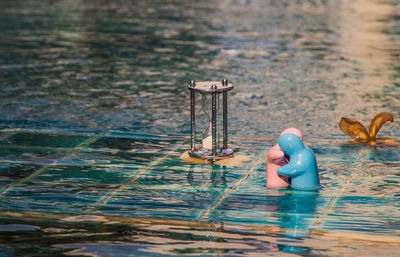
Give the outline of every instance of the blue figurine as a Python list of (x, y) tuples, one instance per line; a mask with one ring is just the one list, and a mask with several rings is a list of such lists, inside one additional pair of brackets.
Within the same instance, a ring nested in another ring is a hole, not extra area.
[(309, 147), (305, 147), (301, 139), (297, 136), (289, 133), (281, 135), (278, 141), (280, 147), (285, 154), (289, 156), (289, 162), (288, 164), (278, 168), (277, 172), (282, 175), (288, 176), (292, 178), (290, 186), (295, 189), (304, 190), (318, 190), (321, 188), (319, 178), (317, 165), (315, 156), (313, 152)]

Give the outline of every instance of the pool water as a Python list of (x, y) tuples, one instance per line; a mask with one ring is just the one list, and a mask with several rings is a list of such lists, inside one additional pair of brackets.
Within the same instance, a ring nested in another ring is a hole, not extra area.
[[(385, 124), (378, 135), (400, 140), (399, 130), (400, 124), (400, 6), (398, 1), (357, 0), (353, 1), (327, 0), (271, 1), (258, 0), (190, 1), (179, 0), (157, 1), (76, 1), (2, 0), (0, 7), (0, 256), (317, 256), (398, 256), (400, 249), (400, 146), (366, 146), (345, 144), (350, 139), (340, 131), (338, 125), (341, 117), (355, 118), (367, 126), (376, 113), (386, 111), (393, 114), (395, 122)], [(249, 161), (238, 167), (184, 163), (179, 157), (190, 147), (190, 116), (188, 84), (190, 80), (219, 80), (226, 77), (236, 85), (229, 95), (229, 144), (237, 154), (247, 156)], [(322, 189), (318, 192), (266, 189), (265, 156), (283, 128), (296, 127), (303, 131), (306, 145), (313, 149), (318, 161)]]

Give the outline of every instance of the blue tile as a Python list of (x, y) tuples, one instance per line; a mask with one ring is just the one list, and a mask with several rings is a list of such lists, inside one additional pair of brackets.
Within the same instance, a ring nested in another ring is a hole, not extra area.
[(81, 143), (90, 138), (89, 136), (79, 135), (55, 134), (37, 133), (21, 132), (12, 135), (1, 141), (0, 140), (0, 144), (10, 145), (29, 146), (49, 147), (56, 148), (73, 148), (77, 146)]
[(48, 168), (31, 179), (9, 191), (5, 198), (1, 203), (1, 208), (30, 210), (39, 211), (60, 211), (68, 212), (73, 211), (78, 212), (84, 210), (97, 203), (107, 194), (131, 178), (138, 171), (135, 169), (131, 169), (111, 167), (92, 167), (88, 166), (82, 167), (77, 166), (57, 167)]
[(28, 164), (10, 163), (0, 163), (0, 192), (4, 189), (19, 181), (19, 180), (29, 176), (30, 175), (36, 170), (40, 168), (42, 166)]
[(329, 214), (323, 221), (322, 225), (319, 228), (319, 230), (324, 231), (342, 231), (363, 232), (375, 234), (384, 234), (396, 236), (400, 236), (400, 220), (399, 216), (395, 217), (361, 217), (357, 215), (341, 215)]

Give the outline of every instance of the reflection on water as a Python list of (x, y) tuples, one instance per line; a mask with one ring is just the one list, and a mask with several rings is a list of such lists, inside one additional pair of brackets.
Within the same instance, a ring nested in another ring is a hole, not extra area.
[(211, 174), (209, 171), (208, 166), (207, 169), (202, 169), (195, 165), (190, 165), (190, 168), (187, 174), (187, 181), (191, 186), (195, 187), (212, 185), (212, 187), (217, 187), (226, 188), (227, 186), (227, 176), (232, 176), (232, 174), (229, 174), (226, 167), (222, 167), (222, 171), (218, 169), (216, 169), (214, 165), (212, 165)]
[[(289, 244), (297, 241), (294, 239), (300, 239), (300, 241), (308, 236), (314, 221), (310, 216), (316, 213), (317, 204), (320, 204), (318, 197), (319, 193), (315, 192), (291, 191), (285, 194), (281, 194), (276, 192), (268, 192), (269, 197), (266, 204), (271, 212), (272, 211), (283, 214), (278, 216), (280, 220), (277, 225), (281, 228), (288, 229), (283, 233), (281, 233), (281, 237), (290, 239), (292, 240), (281, 239), (281, 241), (287, 241)], [(302, 253), (311, 251), (309, 250), (311, 249), (292, 245), (287, 245), (280, 250), (285, 252)]]
[[(2, 0), (0, 6), (0, 256), (54, 256), (63, 254), (79, 256), (161, 256), (165, 255), (234, 256), (258, 256), (265, 253), (277, 256), (393, 255), (399, 251), (399, 186), (400, 181), (399, 148), (380, 146), (373, 148), (342, 144), (347, 138), (339, 131), (338, 123), (343, 115), (365, 121), (382, 110), (393, 114), (394, 120), (379, 135), (397, 139), (400, 120), (399, 69), (400, 44), (399, 3), (395, 1), (358, 0), (354, 1), (326, 0), (267, 1), (258, 0), (188, 1), (181, 0), (155, 1), (76, 1)], [(188, 92), (185, 86), (189, 80), (212, 80), (225, 77), (237, 84), (229, 99), (230, 145), (239, 153), (244, 153), (253, 159), (238, 168), (183, 163), (178, 157), (188, 148), (189, 122)], [(322, 190), (318, 193), (265, 189), (265, 163), (256, 159), (277, 140), (277, 136), (285, 127), (297, 127), (305, 133), (305, 143), (315, 151), (321, 171)]]
[[(106, 217), (102, 223), (91, 221), (83, 222), (57, 221), (57, 217), (42, 215), (42, 219), (38, 220), (38, 216), (27, 223), (30, 225), (19, 225), (20, 219), (16, 218), (6, 219), (16, 229), (12, 230), (0, 231), (0, 242), (7, 247), (0, 249), (5, 256), (21, 256), (38, 253), (38, 254), (52, 256), (61, 254), (77, 256), (170, 256), (178, 254), (182, 256), (216, 256), (220, 255), (233, 256), (260, 256), (260, 254), (269, 254), (273, 256), (296, 256), (305, 254), (312, 250), (313, 255), (334, 256), (339, 251), (343, 251), (347, 254), (366, 253), (365, 257), (380, 252), (389, 256), (391, 251), (395, 252), (399, 249), (398, 245), (391, 245), (392, 249), (384, 249), (385, 244), (390, 243), (390, 239), (382, 237), (383, 243), (379, 243), (379, 238), (373, 243), (350, 237), (336, 235), (337, 239), (346, 239), (345, 241), (335, 240), (335, 235), (328, 235), (324, 238), (297, 238), (292, 235), (282, 236), (270, 229), (258, 230), (254, 228), (228, 225), (213, 228), (212, 224), (202, 223), (175, 224), (165, 220), (141, 220)], [(34, 240), (35, 244), (25, 244)], [(51, 220), (44, 222), (43, 217)]]

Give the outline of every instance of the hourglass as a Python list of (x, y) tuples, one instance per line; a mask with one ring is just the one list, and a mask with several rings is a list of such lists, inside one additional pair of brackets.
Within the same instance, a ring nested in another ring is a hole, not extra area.
[[(190, 90), (191, 106), (191, 148), (189, 152), (189, 156), (205, 159), (213, 162), (214, 161), (227, 157), (233, 156), (233, 150), (228, 148), (227, 101), (227, 92), (233, 89), (234, 86), (225, 79), (220, 82), (214, 81), (200, 82), (196, 82), (192, 80), (188, 88)], [(195, 125), (196, 121), (196, 112), (195, 108), (196, 98), (196, 94), (200, 94), (202, 109), (206, 117), (207, 124), (205, 124), (202, 134), (201, 146), (196, 146), (196, 129)], [(219, 129), (217, 125), (220, 101), (220, 95), (222, 94), (222, 128), (223, 133), (222, 142), (220, 136)]]

